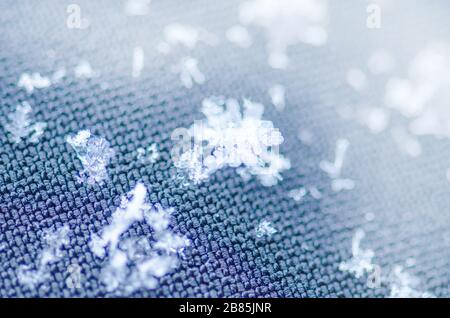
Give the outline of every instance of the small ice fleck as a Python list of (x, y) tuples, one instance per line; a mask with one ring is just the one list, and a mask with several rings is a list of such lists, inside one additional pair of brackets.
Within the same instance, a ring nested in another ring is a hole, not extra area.
[(359, 92), (363, 91), (365, 89), (367, 85), (367, 81), (366, 76), (363, 71), (359, 69), (353, 68), (348, 71), (347, 76), (347, 83), (354, 89)]
[(156, 161), (159, 157), (159, 153), (157, 147), (158, 146), (154, 143), (152, 144), (146, 148), (140, 147), (137, 150), (137, 158), (140, 162), (145, 163), (155, 163)]
[(141, 73), (144, 66), (144, 52), (142, 47), (135, 47), (133, 51), (132, 71), (132, 76), (135, 78), (139, 77)]
[(271, 222), (267, 221), (268, 220), (265, 220), (261, 221), (256, 230), (256, 235), (259, 239), (260, 238), (264, 236), (271, 236), (277, 232), (277, 230), (272, 226)]
[(125, 5), (125, 14), (128, 16), (144, 16), (148, 14), (150, 10), (149, 11), (149, 6), (151, 2), (151, 0), (126, 0)]
[(96, 74), (92, 68), (89, 62), (85, 60), (83, 60), (79, 62), (79, 64), (75, 67), (74, 72), (76, 77), (79, 78), (91, 78), (97, 75)]
[(307, 190), (306, 189), (302, 187), (302, 188), (290, 190), (288, 194), (289, 197), (293, 199), (293, 200), (297, 202), (301, 201), (306, 194), (307, 194)]
[(298, 134), (298, 137), (301, 142), (306, 145), (310, 145), (312, 144), (314, 140), (314, 136), (310, 130), (305, 129), (301, 129)]
[(32, 109), (29, 103), (24, 101), (20, 104), (16, 106), (16, 110), (8, 115), (9, 120), (4, 126), (6, 130), (10, 135), (10, 140), (15, 143), (20, 143), (24, 139), (28, 139), (29, 142), (33, 143), (37, 143), (39, 139), (43, 134), (44, 130), (47, 126), (47, 124), (43, 122), (32, 123), (29, 117), (32, 111)]
[(30, 95), (34, 90), (35, 89), (40, 89), (48, 87), (52, 84), (51, 83), (50, 78), (41, 76), (39, 73), (27, 74), (29, 73), (22, 73), (20, 77), (17, 86), (24, 88)]
[(195, 58), (187, 57), (182, 59), (181, 63), (176, 67), (174, 69), (175, 72), (179, 74), (181, 82), (185, 87), (189, 89), (193, 87), (194, 83), (201, 85), (205, 82), (205, 77), (203, 73), (199, 70), (198, 66), (198, 62)]
[(375, 218), (375, 217), (374, 213), (370, 212), (369, 212), (365, 214), (365, 220), (369, 222), (373, 221)]
[(251, 46), (252, 44), (252, 40), (249, 33), (246, 28), (243, 27), (239, 25), (237, 25), (230, 28), (226, 31), (226, 36), (229, 41), (243, 48), (247, 48)]
[(370, 249), (365, 249), (361, 248), (361, 242), (365, 235), (365, 233), (362, 229), (358, 229), (355, 233), (352, 240), (352, 258), (345, 262), (341, 262), (339, 265), (339, 269), (342, 271), (349, 272), (355, 275), (356, 279), (362, 277), (364, 274), (373, 272), (375, 267), (376, 266), (372, 263), (372, 259), (374, 256), (374, 252)]
[(277, 110), (279, 111), (283, 111), (285, 107), (285, 90), (284, 86), (277, 84), (272, 86), (269, 90), (269, 94), (271, 98), (272, 103)]
[(349, 179), (333, 179), (332, 182), (331, 186), (333, 191), (335, 192), (339, 192), (343, 190), (350, 190), (354, 189), (355, 185), (355, 183), (353, 180)]

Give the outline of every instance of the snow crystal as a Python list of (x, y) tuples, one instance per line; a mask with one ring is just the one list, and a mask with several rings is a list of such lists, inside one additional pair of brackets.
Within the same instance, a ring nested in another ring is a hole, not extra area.
[(4, 125), (6, 130), (10, 133), (10, 140), (15, 143), (20, 143), (24, 139), (28, 139), (29, 142), (33, 143), (37, 143), (42, 135), (47, 124), (43, 122), (32, 123), (29, 117), (32, 110), (31, 105), (27, 102), (23, 102), (16, 106), (16, 111), (8, 115), (9, 121)]
[(328, 18), (327, 7), (327, 1), (323, 0), (252, 0), (244, 2), (239, 9), (240, 22), (245, 25), (255, 25), (263, 28), (266, 32), (268, 40), (267, 48), (269, 53), (269, 65), (274, 68), (286, 68), (289, 62), (286, 51), (289, 46), (301, 42), (312, 45), (319, 46), (325, 44), (327, 40), (327, 34), (326, 27)]
[(323, 171), (327, 173), (332, 180), (331, 185), (333, 191), (338, 192), (344, 190), (350, 190), (354, 188), (355, 184), (353, 180), (341, 178), (341, 173), (346, 151), (347, 151), (349, 144), (348, 140), (344, 139), (339, 139), (336, 144), (335, 161), (332, 163), (328, 161), (324, 160), (320, 162), (320, 167)]
[[(44, 242), (44, 248), (41, 253), (37, 257), (37, 264), (32, 265), (22, 265), (19, 267), (17, 275), (20, 283), (29, 287), (30, 288), (34, 288), (38, 285), (51, 278), (49, 266), (59, 260), (63, 257), (63, 252), (62, 247), (69, 245), (69, 240), (68, 236), (69, 232), (69, 227), (66, 225), (53, 231), (48, 229), (44, 231), (43, 238)], [(36, 267), (36, 270), (31, 268)]]
[(146, 148), (140, 147), (137, 150), (137, 158), (140, 162), (145, 163), (155, 163), (156, 161), (159, 157), (159, 153), (157, 147), (157, 145), (153, 143), (154, 144), (152, 144)]
[(198, 62), (195, 58), (187, 57), (183, 58), (179, 65), (174, 68), (174, 72), (179, 73), (180, 79), (183, 85), (187, 88), (192, 88), (194, 83), (199, 84), (203, 84), (205, 81), (205, 77), (203, 73), (199, 70), (198, 66)]
[[(244, 99), (242, 114), (237, 99), (205, 98), (202, 104), (202, 111), (207, 119), (195, 122), (188, 130), (189, 140), (183, 140), (184, 146), (180, 153), (172, 153), (172, 158), (176, 167), (183, 172), (195, 183), (199, 183), (216, 171), (227, 166), (245, 169), (248, 174), (257, 176), (264, 186), (271, 186), (282, 180), (281, 171), (291, 168), (289, 160), (279, 154), (278, 148), (283, 142), (283, 137), (279, 130), (273, 127), (272, 121), (261, 120), (264, 110), (264, 105)], [(193, 140), (194, 145), (190, 146)], [(244, 170), (240, 170), (241, 175)]]
[(252, 40), (250, 35), (246, 28), (243, 27), (239, 25), (229, 28), (226, 32), (226, 36), (229, 41), (243, 48), (247, 48), (251, 46), (252, 44)]
[(76, 152), (78, 157), (82, 164), (84, 169), (80, 174), (80, 180), (85, 181), (89, 184), (102, 183), (108, 176), (106, 167), (114, 155), (114, 151), (110, 147), (109, 142), (102, 138), (92, 135), (89, 130), (81, 130), (74, 136), (69, 136), (65, 139), (73, 148)]
[(271, 222), (267, 221), (268, 220), (264, 220), (260, 222), (256, 230), (256, 235), (259, 239), (260, 238), (264, 236), (271, 236), (277, 232), (277, 230), (272, 226)]
[(399, 111), (404, 116), (411, 119), (409, 127), (410, 132), (416, 135), (433, 135), (437, 137), (450, 137), (450, 112), (448, 109), (448, 101), (450, 98), (450, 75), (448, 71), (450, 68), (450, 45), (446, 43), (432, 43), (424, 49), (420, 51), (410, 64), (408, 77), (404, 78), (393, 77), (389, 80), (386, 88), (385, 101), (388, 106)]
[(149, 12), (149, 6), (151, 2), (151, 0), (126, 0), (125, 5), (125, 14), (128, 16), (143, 16), (148, 14)]
[(143, 47), (135, 47), (133, 51), (132, 71), (132, 76), (135, 78), (139, 77), (141, 73), (144, 66), (144, 52), (142, 48)]
[(361, 241), (364, 237), (365, 233), (362, 229), (358, 229), (355, 233), (352, 242), (352, 258), (348, 261), (339, 263), (339, 269), (342, 271), (350, 272), (357, 278), (361, 278), (364, 274), (373, 272), (376, 266), (372, 263), (372, 259), (374, 256), (374, 252), (370, 249), (362, 249), (360, 245), (361, 245)]
[(390, 298), (434, 298), (435, 296), (431, 293), (419, 291), (417, 288), (420, 283), (418, 278), (404, 271), (403, 266), (396, 265), (390, 278)]
[(50, 79), (46, 77), (42, 77), (39, 73), (27, 74), (29, 73), (23, 73), (20, 77), (17, 85), (20, 87), (24, 88), (28, 93), (32, 93), (35, 89), (39, 89), (48, 87), (52, 84), (51, 83)]
[(269, 90), (269, 94), (271, 98), (272, 103), (278, 111), (283, 111), (285, 107), (285, 90), (284, 86), (277, 84), (272, 86)]
[(348, 71), (347, 76), (347, 83), (354, 89), (359, 92), (363, 91), (366, 88), (367, 84), (367, 80), (366, 76), (362, 70), (354, 68), (353, 68)]
[(166, 54), (171, 51), (172, 47), (179, 46), (183, 46), (189, 49), (193, 49), (200, 42), (207, 44), (212, 46), (217, 44), (217, 40), (216, 36), (200, 28), (198, 28), (188, 25), (176, 23), (167, 25), (164, 29), (164, 34), (165, 42), (160, 43), (158, 46), (158, 50), (162, 53)]
[[(111, 222), (99, 234), (93, 234), (89, 245), (93, 253), (98, 257), (103, 259), (108, 254), (106, 263), (101, 272), (101, 279), (108, 291), (122, 292), (128, 294), (141, 288), (152, 289), (158, 287), (158, 279), (175, 269), (178, 265), (178, 255), (191, 243), (186, 238), (170, 231), (170, 222), (173, 209), (164, 209), (160, 204), (152, 205), (146, 202), (147, 190), (143, 184), (138, 183), (128, 196), (123, 198), (121, 204), (112, 215)], [(133, 237), (121, 239), (122, 235), (137, 222), (144, 221), (153, 228), (153, 244), (145, 237)]]
[(83, 60), (79, 62), (79, 64), (75, 67), (74, 72), (76, 77), (79, 78), (91, 78), (96, 76), (96, 73), (92, 68), (89, 62), (85, 60)]

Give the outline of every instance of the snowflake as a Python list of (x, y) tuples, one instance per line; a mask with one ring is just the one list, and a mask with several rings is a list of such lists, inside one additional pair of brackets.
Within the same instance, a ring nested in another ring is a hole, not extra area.
[(155, 163), (156, 161), (159, 157), (160, 156), (157, 147), (158, 146), (154, 143), (152, 144), (146, 148), (140, 147), (137, 150), (137, 158), (140, 162), (145, 163), (149, 162), (150, 163)]
[(83, 130), (78, 132), (76, 136), (69, 136), (65, 139), (74, 149), (84, 168), (80, 175), (80, 181), (87, 181), (88, 184), (101, 183), (108, 178), (107, 170), (106, 167), (111, 159), (114, 155), (114, 151), (110, 147), (109, 142), (104, 139), (103, 138), (91, 135), (90, 130)]
[(30, 113), (32, 112), (32, 108), (28, 102), (23, 102), (17, 106), (16, 111), (8, 115), (9, 122), (4, 125), (6, 130), (10, 133), (10, 140), (15, 143), (20, 143), (24, 139), (28, 138), (29, 142), (33, 143), (37, 143), (42, 135), (47, 124), (43, 122), (39, 122), (32, 124), (29, 118)]
[(199, 84), (203, 84), (205, 81), (205, 77), (203, 73), (199, 70), (198, 66), (198, 62), (195, 58), (187, 57), (182, 59), (182, 61), (177, 66), (173, 68), (173, 71), (179, 74), (180, 79), (183, 85), (187, 88), (192, 88), (194, 83)]
[[(97, 257), (104, 258), (108, 254), (108, 260), (101, 272), (101, 279), (108, 291), (122, 291), (127, 294), (142, 288), (153, 289), (157, 287), (159, 278), (174, 270), (178, 265), (178, 255), (191, 243), (186, 238), (170, 231), (170, 220), (173, 209), (165, 209), (160, 205), (151, 205), (146, 202), (147, 190), (143, 184), (138, 183), (128, 196), (123, 198), (121, 204), (112, 215), (112, 219), (109, 225), (104, 228), (99, 235), (93, 233), (89, 245), (92, 251)], [(153, 244), (145, 237), (133, 237), (121, 239), (122, 235), (134, 224), (143, 221), (153, 228), (153, 236), (155, 240)]]
[(264, 236), (271, 236), (277, 232), (277, 230), (270, 224), (272, 223), (266, 220), (262, 220), (264, 221), (261, 221), (256, 230), (256, 235), (259, 239), (260, 238)]
[(396, 265), (393, 270), (390, 280), (391, 280), (390, 291), (390, 296), (388, 297), (395, 298), (434, 298), (435, 296), (431, 293), (419, 291), (417, 288), (420, 282), (418, 278), (404, 271), (403, 266)]
[(41, 253), (37, 257), (38, 261), (36, 267), (37, 269), (33, 270), (31, 265), (23, 265), (18, 268), (18, 278), (20, 283), (29, 287), (29, 288), (33, 288), (51, 278), (49, 266), (62, 258), (63, 254), (62, 247), (69, 244), (69, 240), (68, 236), (69, 232), (69, 227), (66, 225), (53, 231), (49, 229), (44, 231), (43, 238), (45, 242), (45, 246)]
[(268, 40), (267, 46), (269, 53), (269, 65), (275, 68), (286, 68), (288, 64), (289, 60), (286, 53), (287, 48), (291, 45), (301, 42), (312, 45), (323, 45), (327, 40), (327, 34), (326, 27), (328, 18), (327, 15), (327, 2), (324, 0), (252, 0), (243, 3), (240, 7), (240, 20), (242, 24), (247, 25), (252, 24), (264, 28), (266, 32)]
[(369, 273), (374, 272), (375, 266), (372, 262), (372, 258), (374, 257), (374, 252), (370, 249), (362, 249), (360, 246), (361, 241), (365, 235), (364, 230), (358, 229), (355, 233), (352, 242), (352, 257), (349, 261), (340, 263), (339, 266), (339, 270), (349, 272), (353, 274), (358, 278), (362, 277), (365, 273)]
[(27, 92), (31, 94), (34, 90), (35, 89), (39, 89), (48, 87), (52, 84), (51, 83), (50, 79), (46, 77), (42, 77), (39, 73), (27, 74), (29, 73), (23, 73), (20, 77), (17, 85), (24, 88)]
[[(264, 109), (263, 105), (244, 99), (242, 114), (237, 99), (212, 98), (203, 99), (202, 110), (207, 119), (194, 122), (187, 132), (188, 140), (182, 140), (181, 153), (172, 152), (174, 164), (180, 170), (185, 172), (189, 179), (197, 183), (201, 182), (207, 178), (216, 171), (227, 166), (239, 169), (239, 175), (256, 175), (264, 186), (271, 186), (282, 180), (281, 172), (290, 168), (290, 161), (278, 153), (278, 148), (283, 142), (283, 137), (279, 130), (273, 127), (273, 123), (261, 119)], [(193, 137), (194, 145), (190, 144)]]
[(92, 68), (89, 62), (85, 60), (81, 60), (76, 66), (74, 70), (75, 76), (78, 78), (91, 78), (97, 76), (97, 74)]
[(341, 173), (343, 164), (346, 152), (349, 146), (349, 141), (346, 139), (339, 139), (336, 143), (335, 159), (334, 162), (331, 162), (324, 160), (320, 162), (320, 167), (323, 171), (327, 173), (332, 180), (331, 185), (333, 191), (338, 192), (344, 190), (350, 190), (354, 188), (355, 184), (353, 180), (349, 179), (341, 179)]

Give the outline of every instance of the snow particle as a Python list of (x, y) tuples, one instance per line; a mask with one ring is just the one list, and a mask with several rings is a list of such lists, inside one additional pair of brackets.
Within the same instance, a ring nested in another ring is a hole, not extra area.
[(230, 28), (226, 31), (226, 36), (229, 41), (243, 48), (247, 48), (251, 46), (252, 44), (252, 40), (250, 35), (246, 28), (243, 27), (239, 25), (237, 25)]
[(267, 221), (268, 220), (264, 220), (260, 222), (256, 230), (256, 235), (258, 238), (262, 238), (264, 236), (269, 236), (269, 237), (276, 233), (278, 231), (272, 226), (271, 222)]
[(15, 112), (9, 114), (8, 117), (9, 121), (4, 125), (6, 130), (10, 133), (10, 140), (15, 143), (20, 143), (24, 139), (28, 139), (29, 142), (33, 143), (37, 143), (42, 135), (47, 124), (43, 122), (32, 123), (29, 117), (32, 110), (31, 105), (27, 102), (23, 102), (17, 106)]
[(133, 51), (132, 71), (132, 76), (137, 79), (140, 75), (144, 66), (144, 52), (142, 48), (143, 47), (135, 47)]
[(24, 88), (30, 95), (34, 90), (35, 89), (40, 89), (50, 87), (51, 83), (50, 79), (46, 77), (42, 77), (39, 73), (27, 74), (29, 73), (23, 73), (20, 77), (17, 85), (22, 88)]

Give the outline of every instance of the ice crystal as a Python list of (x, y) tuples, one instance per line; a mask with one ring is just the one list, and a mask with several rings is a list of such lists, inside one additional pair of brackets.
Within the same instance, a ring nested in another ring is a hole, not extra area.
[(204, 43), (208, 45), (214, 45), (218, 42), (216, 36), (203, 29), (188, 25), (177, 23), (167, 25), (164, 29), (164, 39), (166, 40), (158, 45), (158, 50), (162, 53), (166, 54), (170, 52), (172, 48), (178, 46), (182, 46), (188, 49), (193, 49), (200, 42)]
[(139, 77), (141, 73), (144, 66), (144, 52), (142, 48), (143, 47), (135, 47), (133, 51), (132, 73), (132, 76), (135, 78)]
[(272, 226), (271, 222), (267, 221), (268, 220), (264, 220), (260, 222), (256, 230), (256, 235), (259, 239), (260, 238), (264, 236), (271, 236), (277, 232), (277, 230)]
[(48, 87), (52, 84), (51, 83), (50, 79), (46, 77), (42, 77), (39, 73), (27, 74), (29, 73), (23, 73), (20, 77), (17, 85), (20, 87), (24, 88), (28, 93), (32, 93), (35, 89), (39, 89)]
[[(238, 101), (234, 99), (212, 98), (204, 99), (202, 105), (202, 111), (206, 119), (199, 121), (195, 121), (188, 131), (190, 139), (182, 141), (185, 145), (180, 153), (172, 153), (175, 166), (182, 171), (195, 183), (199, 183), (216, 171), (227, 166), (240, 169), (240, 175), (245, 173), (256, 176), (264, 186), (271, 186), (282, 180), (281, 171), (291, 168), (289, 160), (279, 154), (278, 148), (283, 142), (283, 137), (279, 130), (274, 127), (271, 121), (262, 120), (264, 108), (262, 104), (252, 102), (244, 98), (242, 113)], [(193, 139), (193, 146), (190, 144)]]
[(77, 64), (74, 70), (75, 76), (78, 78), (91, 78), (96, 76), (96, 73), (92, 68), (89, 62), (85, 60), (81, 60), (78, 65)]
[(153, 143), (154, 144), (152, 144), (146, 148), (140, 147), (137, 150), (137, 158), (140, 162), (145, 163), (155, 163), (156, 161), (159, 157), (159, 153), (157, 147), (157, 145)]
[(355, 277), (360, 278), (365, 274), (373, 272), (376, 266), (372, 263), (372, 259), (374, 256), (374, 252), (370, 249), (362, 249), (360, 245), (362, 240), (365, 235), (364, 230), (358, 229), (355, 233), (352, 242), (352, 257), (349, 261), (343, 262), (339, 264), (339, 270), (349, 272), (355, 275)]
[(73, 148), (76, 152), (78, 157), (82, 164), (84, 169), (80, 174), (80, 181), (86, 181), (88, 184), (101, 183), (108, 178), (107, 170), (106, 168), (114, 154), (114, 152), (110, 147), (109, 142), (104, 139), (103, 138), (91, 135), (90, 130), (81, 130), (76, 135), (67, 137), (66, 140)]
[(240, 7), (240, 20), (243, 25), (255, 25), (264, 28), (268, 39), (269, 65), (275, 68), (285, 68), (288, 64), (289, 60), (286, 53), (288, 47), (299, 42), (317, 46), (325, 44), (327, 40), (327, 34), (326, 27), (328, 18), (327, 7), (327, 2), (324, 0), (251, 0), (243, 3)]
[(149, 6), (151, 2), (151, 0), (126, 0), (124, 9), (127, 16), (143, 16), (148, 14), (149, 12)]
[(59, 228), (54, 231), (50, 230), (45, 230), (43, 236), (44, 244), (44, 248), (41, 253), (37, 257), (37, 263), (32, 265), (23, 265), (19, 267), (17, 275), (20, 283), (29, 287), (29, 288), (33, 288), (51, 278), (49, 266), (59, 260), (63, 257), (63, 252), (62, 247), (69, 244), (69, 240), (68, 236), (69, 232), (69, 227), (66, 225), (60, 228)]
[(241, 47), (246, 48), (250, 47), (252, 44), (252, 40), (250, 35), (246, 28), (243, 27), (239, 25), (237, 25), (230, 28), (226, 31), (226, 36), (229, 41)]
[[(158, 205), (152, 205), (146, 202), (147, 192), (146, 187), (139, 182), (127, 197), (123, 198), (121, 204), (112, 215), (111, 222), (98, 234), (92, 235), (89, 245), (93, 253), (98, 257), (103, 259), (107, 258), (106, 263), (101, 272), (101, 279), (109, 292), (115, 291), (127, 294), (142, 288), (153, 289), (157, 287), (159, 278), (174, 270), (178, 265), (178, 256), (190, 243), (186, 238), (175, 233), (170, 228), (171, 214), (174, 209), (165, 209)], [(135, 223), (143, 221), (153, 228), (154, 243), (145, 237), (137, 237), (121, 238)]]
[(328, 161), (324, 160), (320, 162), (320, 167), (323, 171), (327, 173), (332, 180), (332, 187), (333, 191), (338, 192), (342, 190), (350, 190), (354, 188), (354, 181), (350, 179), (345, 179), (341, 178), (341, 173), (344, 160), (346, 152), (348, 148), (349, 144), (348, 140), (344, 139), (339, 139), (336, 144), (335, 161), (332, 163)]
[(29, 117), (32, 110), (31, 105), (27, 102), (23, 102), (16, 106), (16, 110), (8, 115), (8, 122), (4, 125), (10, 136), (10, 140), (15, 143), (20, 143), (24, 139), (28, 139), (29, 142), (33, 143), (37, 143), (42, 135), (47, 124), (43, 122), (32, 123)]
[(292, 198), (294, 201), (299, 202), (309, 193), (310, 196), (316, 200), (321, 199), (322, 195), (319, 190), (315, 187), (308, 187), (310, 188), (300, 187), (302, 188), (293, 189), (288, 192), (288, 197)]
[(203, 73), (199, 70), (198, 66), (198, 62), (195, 58), (187, 57), (183, 58), (179, 65), (174, 68), (174, 72), (178, 73), (181, 81), (183, 85), (187, 88), (193, 88), (194, 83), (199, 84), (203, 84), (205, 81), (205, 77)]
[(285, 90), (284, 86), (277, 84), (278, 85), (273, 85), (269, 90), (269, 94), (271, 98), (272, 103), (278, 111), (283, 111), (285, 107)]
[(421, 291), (417, 289), (420, 283), (418, 278), (404, 271), (403, 266), (396, 265), (393, 270), (390, 280), (390, 298), (434, 298), (435, 296), (430, 293)]

